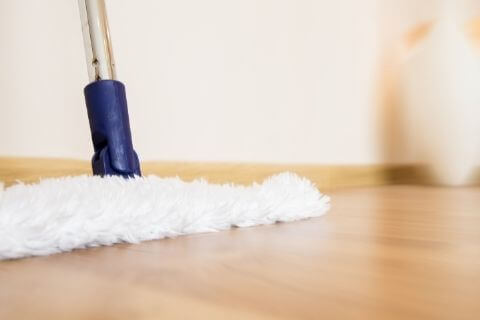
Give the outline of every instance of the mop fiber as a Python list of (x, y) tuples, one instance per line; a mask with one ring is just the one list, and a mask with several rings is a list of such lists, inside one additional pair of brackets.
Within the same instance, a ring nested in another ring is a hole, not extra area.
[(18, 184), (0, 191), (0, 260), (45, 255), (76, 249), (121, 243), (130, 243), (196, 233), (211, 232), (228, 229), (233, 226), (244, 227), (316, 217), (325, 213), (329, 207), (329, 198), (321, 194), (309, 180), (290, 173), (283, 173), (269, 178), (262, 183), (249, 186), (219, 185), (210, 184), (204, 180), (184, 182), (178, 178), (161, 178), (154, 176), (125, 179), (118, 177), (107, 177), (83, 176), (47, 179), (35, 184)]

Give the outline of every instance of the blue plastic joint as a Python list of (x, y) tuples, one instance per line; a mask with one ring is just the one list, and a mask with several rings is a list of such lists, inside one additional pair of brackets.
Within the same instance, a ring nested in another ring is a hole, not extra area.
[(98, 80), (87, 85), (84, 90), (94, 150), (92, 161), (93, 174), (102, 176), (109, 175), (117, 175), (127, 177), (141, 176), (139, 160), (137, 155), (133, 148), (125, 89), (125, 86), (120, 81), (114, 80)]

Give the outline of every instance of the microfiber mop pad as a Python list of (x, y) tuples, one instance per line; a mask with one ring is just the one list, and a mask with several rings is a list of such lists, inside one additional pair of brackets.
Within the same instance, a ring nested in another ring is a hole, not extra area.
[(0, 192), (0, 260), (45, 255), (76, 249), (121, 243), (130, 243), (196, 233), (210, 232), (228, 229), (233, 226), (244, 227), (298, 220), (322, 215), (329, 209), (329, 197), (321, 194), (310, 181), (291, 173), (283, 173), (268, 178), (262, 183), (249, 186), (223, 185), (210, 184), (204, 180), (185, 182), (177, 178), (161, 178), (156, 176), (138, 177), (127, 179), (116, 176), (84, 176), (46, 179), (36, 184), (17, 184)]

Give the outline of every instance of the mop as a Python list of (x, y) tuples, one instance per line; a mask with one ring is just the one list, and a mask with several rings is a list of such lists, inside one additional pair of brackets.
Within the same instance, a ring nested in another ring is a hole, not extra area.
[(284, 173), (273, 176), (259, 184), (255, 183), (250, 186), (220, 185), (211, 184), (201, 179), (186, 183), (178, 178), (162, 178), (155, 176), (142, 176), (138, 157), (133, 147), (124, 85), (116, 79), (115, 69), (104, 0), (79, 0), (80, 11), (90, 83), (85, 87), (84, 91), (94, 150), (92, 161), (93, 176), (82, 176), (46, 179), (34, 184), (19, 183), (6, 189), (0, 186), (0, 260), (45, 255), (78, 249), (118, 243), (131, 243), (197, 233), (220, 231), (235, 227), (246, 227), (292, 221), (321, 216), (329, 209), (329, 197), (322, 195), (310, 181), (291, 173)]

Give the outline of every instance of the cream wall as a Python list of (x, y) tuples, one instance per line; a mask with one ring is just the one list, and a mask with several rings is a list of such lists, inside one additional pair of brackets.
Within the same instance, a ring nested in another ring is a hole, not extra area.
[[(390, 161), (385, 155), (382, 139), (382, 113), (378, 111), (379, 70), (385, 45), (409, 25), (430, 17), (432, 1), (354, 0), (321, 1), (293, 0), (183, 0), (169, 1), (147, 0), (107, 0), (119, 78), (126, 83), (135, 147), (143, 160), (294, 162), (363, 164)], [(92, 155), (82, 91), (87, 79), (77, 5), (75, 0), (0, 0), (0, 97), (0, 155), (88, 158)], [(403, 12), (408, 18), (397, 17), (394, 12)]]

